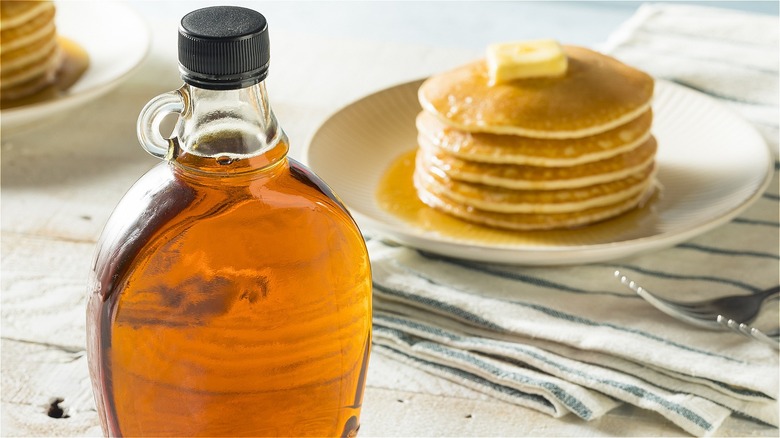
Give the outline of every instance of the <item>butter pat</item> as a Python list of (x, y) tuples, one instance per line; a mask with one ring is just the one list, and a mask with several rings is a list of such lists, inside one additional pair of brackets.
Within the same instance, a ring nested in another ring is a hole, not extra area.
[(550, 39), (545, 40), (499, 43), (489, 45), (487, 49), (487, 61), (490, 85), (503, 83), (518, 79), (535, 77), (558, 76), (565, 74), (567, 67), (567, 58), (561, 46), (557, 41)]

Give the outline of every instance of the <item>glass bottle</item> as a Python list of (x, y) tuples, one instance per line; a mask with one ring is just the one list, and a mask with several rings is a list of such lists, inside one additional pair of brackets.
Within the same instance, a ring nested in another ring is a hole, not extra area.
[[(140, 142), (151, 154), (165, 159), (130, 188), (109, 219), (98, 242), (91, 278), (87, 314), (88, 359), (95, 397), (104, 433), (113, 436), (354, 436), (357, 432), (371, 340), (371, 276), (366, 246), (354, 221), (328, 187), (305, 167), (286, 156), (288, 143), (271, 110), (264, 84), (269, 58), (266, 18), (252, 10), (234, 7), (212, 7), (191, 12), (182, 19), (179, 35), (179, 62), (184, 84), (179, 90), (156, 97), (141, 111), (138, 128)], [(179, 115), (172, 138), (164, 139), (159, 132), (160, 120), (172, 112)]]

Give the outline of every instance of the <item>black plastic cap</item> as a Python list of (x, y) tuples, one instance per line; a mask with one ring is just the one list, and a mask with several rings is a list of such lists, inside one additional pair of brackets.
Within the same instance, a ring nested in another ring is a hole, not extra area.
[(182, 18), (178, 38), (178, 55), (181, 74), (184, 81), (200, 88), (221, 90), (242, 88), (261, 82), (267, 76), (270, 57), (270, 48), (266, 18), (258, 12), (251, 9), (231, 6), (218, 6), (200, 9), (189, 13)]

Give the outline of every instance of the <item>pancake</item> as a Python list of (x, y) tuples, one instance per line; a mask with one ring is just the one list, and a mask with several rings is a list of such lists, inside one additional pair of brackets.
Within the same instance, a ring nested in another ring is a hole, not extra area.
[(630, 122), (595, 135), (573, 139), (543, 139), (509, 135), (501, 135), (485, 133), (475, 133), (458, 130), (441, 122), (433, 115), (427, 112), (422, 112), (417, 116), (416, 124), (420, 137), (425, 137), (427, 141), (460, 158), (477, 162), (543, 166), (571, 166), (605, 159), (636, 148), (648, 139), (653, 119), (652, 111), (648, 110)]
[[(10, 2), (2, 1), (2, 25), (0, 29), (0, 41), (3, 52), (19, 49), (43, 38), (52, 39), (48, 36), (56, 30), (54, 21), (55, 11), (53, 4), (46, 2), (36, 2), (16, 1)], [(12, 12), (15, 6), (17, 9), (16, 13)], [(10, 7), (11, 11), (6, 10)]]
[[(653, 113), (650, 107), (654, 86), (652, 77), (605, 55), (581, 47), (563, 46), (568, 63), (565, 72), (542, 76), (517, 78), (520, 74), (505, 77), (491, 85), (486, 60), (480, 60), (429, 78), (419, 87), (418, 98), (424, 110), (417, 116), (418, 144), (413, 181), (419, 199), (432, 208), (474, 223), (513, 230), (542, 230), (582, 226), (619, 215), (639, 205), (655, 188), (657, 142), (651, 132)], [(506, 68), (522, 69), (527, 65), (512, 59)], [(517, 47), (534, 49), (533, 43), (517, 43)], [(554, 60), (562, 55), (557, 50)]]
[(2, 26), (1, 30), (20, 26), (32, 20), (38, 15), (50, 10), (54, 7), (52, 2), (48, 1), (28, 1), (2, 0), (0, 3), (0, 22)]
[(418, 96), (424, 110), (436, 116), (444, 123), (462, 131), (508, 134), (537, 138), (577, 138), (594, 135), (625, 124), (649, 110), (654, 87), (652, 77), (613, 58), (582, 47), (564, 46), (564, 51), (568, 59), (567, 71), (563, 76), (527, 78), (490, 86), (486, 61), (480, 60), (431, 77), (421, 85)]
[(48, 1), (3, 1), (0, 16), (0, 98), (4, 101), (22, 98), (36, 92), (53, 81), (62, 64), (63, 55), (57, 37), (55, 22), (55, 5)]
[(2, 67), (0, 74), (5, 85), (11, 85), (18, 82), (23, 82), (27, 79), (36, 75), (36, 70), (46, 70), (46, 67), (52, 59), (57, 59), (56, 55), (59, 50), (58, 44), (56, 40), (56, 36), (53, 32), (50, 40), (42, 39), (35, 41), (30, 45), (11, 51), (2, 51)]
[(467, 221), (487, 226), (505, 229), (522, 231), (547, 230), (581, 226), (612, 218), (635, 208), (652, 195), (655, 186), (649, 185), (644, 193), (640, 193), (633, 197), (611, 205), (602, 206), (576, 212), (551, 214), (511, 214), (483, 211), (453, 201), (441, 195), (433, 194), (424, 190), (419, 191), (420, 200), (430, 207)]
[(447, 198), (464, 205), (482, 210), (505, 213), (556, 213), (575, 212), (616, 203), (632, 197), (641, 192), (650, 184), (654, 174), (654, 166), (650, 165), (624, 178), (604, 183), (575, 188), (552, 190), (518, 190), (460, 181), (450, 178), (447, 174), (426, 161), (424, 154), (418, 154), (414, 177), (416, 188), (438, 195), (443, 195)]
[(604, 160), (566, 167), (549, 167), (506, 164), (486, 163), (464, 160), (432, 144), (425, 137), (419, 136), (420, 152), (429, 166), (437, 169), (439, 173), (456, 180), (511, 189), (538, 190), (549, 190), (584, 187), (613, 181), (625, 178), (646, 168), (653, 164), (657, 146), (655, 139), (651, 136), (637, 148)]

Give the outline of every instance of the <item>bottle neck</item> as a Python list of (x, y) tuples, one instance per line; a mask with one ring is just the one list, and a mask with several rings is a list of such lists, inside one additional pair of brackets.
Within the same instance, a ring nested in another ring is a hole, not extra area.
[(185, 106), (174, 131), (175, 144), (173, 160), (181, 166), (206, 172), (215, 171), (222, 173), (243, 173), (272, 165), (282, 160), (286, 155), (288, 148), (288, 139), (278, 123), (271, 109), (264, 82), (249, 87), (231, 90), (214, 90), (199, 88), (186, 83), (180, 90)]

